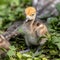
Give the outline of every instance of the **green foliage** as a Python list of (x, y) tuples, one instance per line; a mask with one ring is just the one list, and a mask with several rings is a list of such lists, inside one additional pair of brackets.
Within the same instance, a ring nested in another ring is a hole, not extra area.
[(14, 46), (10, 46), (10, 49), (7, 53), (8, 56), (11, 57), (15, 55), (16, 53), (15, 52), (16, 48)]
[(56, 7), (59, 12), (60, 15), (60, 3), (59, 3), (55, 5), (57, 6)]
[(19, 32), (23, 34), (24, 33), (22, 29), (20, 27)]
[[(25, 18), (24, 12), (23, 14), (25, 8), (27, 5), (31, 5), (31, 0), (2, 0), (1, 2), (0, 0), (1, 5), (0, 3), (0, 20), (4, 22), (1, 22), (0, 25), (0, 30), (3, 29), (5, 29), (9, 27), (10, 26), (10, 22), (11, 23), (18, 20), (24, 20)], [(8, 26), (7, 27), (7, 25), (8, 25)]]
[(48, 18), (47, 21), (49, 25), (48, 27), (50, 32), (51, 32), (52, 39), (52, 43), (58, 46), (59, 50), (60, 48), (60, 33), (59, 35), (60, 31), (60, 21), (58, 16), (58, 18), (56, 17), (50, 17), (52, 18)]
[[(53, 17), (51, 17), (47, 19), (47, 21), (49, 25), (49, 27), (47, 28), (51, 28), (53, 31), (58, 32), (60, 31), (60, 27), (58, 26), (60, 26), (60, 22), (59, 18)], [(50, 30), (51, 29), (49, 29), (49, 30)]]
[(17, 51), (17, 56), (20, 60), (22, 58), (22, 54), (18, 52)]

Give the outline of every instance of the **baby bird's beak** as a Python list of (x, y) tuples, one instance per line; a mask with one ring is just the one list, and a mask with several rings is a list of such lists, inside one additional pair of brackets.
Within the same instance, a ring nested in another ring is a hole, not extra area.
[(30, 16), (26, 16), (26, 22), (27, 22), (32, 19), (31, 18)]
[(30, 19), (26, 18), (26, 22), (28, 22), (28, 20)]

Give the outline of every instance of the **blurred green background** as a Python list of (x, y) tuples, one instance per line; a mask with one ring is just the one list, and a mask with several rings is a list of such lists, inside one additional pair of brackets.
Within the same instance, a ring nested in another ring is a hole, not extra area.
[(11, 23), (12, 22), (20, 20), (24, 20), (25, 18), (24, 14), (24, 10), (27, 6), (31, 6), (32, 4), (32, 0), (0, 0), (0, 31), (2, 29), (6, 29)]

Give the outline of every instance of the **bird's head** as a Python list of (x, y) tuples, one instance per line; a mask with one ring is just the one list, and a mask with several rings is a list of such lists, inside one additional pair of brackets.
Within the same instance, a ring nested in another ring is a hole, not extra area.
[(26, 17), (26, 21), (31, 20), (35, 20), (36, 14), (36, 9), (33, 7), (27, 7), (25, 10)]

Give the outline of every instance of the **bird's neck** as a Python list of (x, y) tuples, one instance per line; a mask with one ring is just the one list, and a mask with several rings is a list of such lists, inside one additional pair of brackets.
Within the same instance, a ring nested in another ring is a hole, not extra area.
[(29, 20), (23, 24), (25, 25), (29, 28), (30, 32), (30, 33), (34, 33), (33, 29), (34, 30), (35, 19), (33, 20)]
[(35, 20), (34, 18), (31, 22), (31, 25), (33, 25)]
[(30, 23), (31, 33), (33, 33), (33, 25), (35, 20), (32, 20)]

